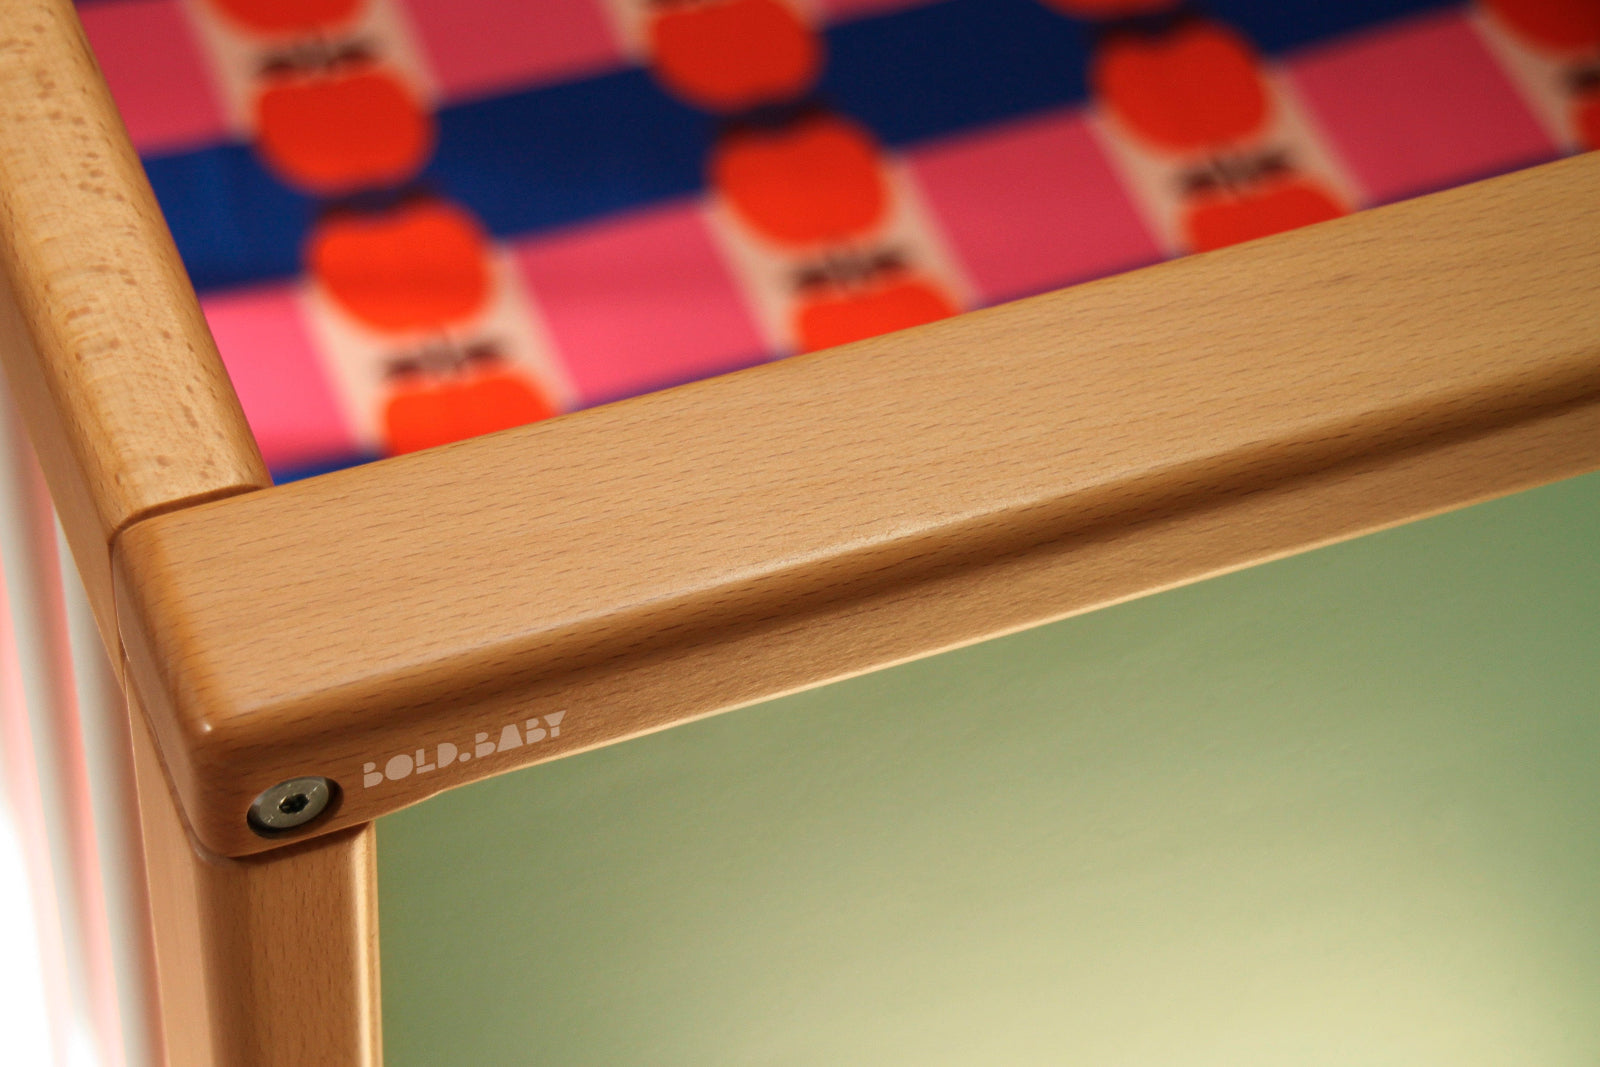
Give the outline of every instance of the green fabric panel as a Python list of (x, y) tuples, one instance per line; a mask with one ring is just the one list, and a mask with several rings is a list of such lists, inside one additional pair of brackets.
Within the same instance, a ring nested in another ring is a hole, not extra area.
[(385, 1045), (389, 1065), (1134, 1065), (1585, 1065), (1600, 1063), (1600, 475), (1591, 475), (474, 785), (381, 820), (379, 853)]

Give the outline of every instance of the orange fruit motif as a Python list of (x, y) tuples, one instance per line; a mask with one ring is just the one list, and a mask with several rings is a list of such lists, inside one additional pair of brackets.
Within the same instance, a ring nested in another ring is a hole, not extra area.
[(1183, 227), (1192, 251), (1208, 251), (1338, 217), (1347, 213), (1347, 209), (1329, 193), (1318, 185), (1305, 179), (1293, 178), (1242, 192), (1209, 195), (1192, 201), (1185, 208)]
[(1594, 91), (1574, 100), (1574, 123), (1577, 129), (1579, 142), (1587, 150), (1600, 150), (1600, 91)]
[(732, 112), (790, 99), (806, 92), (816, 80), (822, 64), (822, 48), (818, 34), (781, 0), (708, 0), (704, 2), (682, 3), (653, 11), (647, 31), (654, 73), (666, 88), (695, 105), (718, 112)]
[(401, 381), (385, 404), (382, 421), (386, 442), (392, 455), (407, 453), (537, 421), (557, 414), (548, 401), (522, 376), (502, 366), (486, 370), (469, 370), (457, 377)]
[(458, 323), (482, 310), (491, 290), (489, 241), (474, 217), (458, 206), (432, 199), (412, 201), (378, 213), (332, 215), (317, 223), (306, 249), (306, 261), (311, 273), (340, 307), (369, 327), (388, 332), (432, 331)]
[(1551, 50), (1579, 52), (1600, 47), (1600, 3), (1595, 0), (1487, 0), (1487, 5), (1496, 16), (1531, 43)]
[(926, 281), (899, 276), (855, 292), (835, 292), (803, 300), (795, 314), (796, 330), (802, 351), (816, 351), (957, 315), (959, 309), (941, 289)]
[(1233, 31), (1215, 23), (1197, 21), (1184, 24), (1166, 34), (1150, 37), (1122, 35), (1111, 38), (1094, 56), (1090, 78), (1100, 101), (1126, 126), (1157, 147), (1183, 152), (1194, 151), (1241, 141), (1261, 132), (1268, 118), (1269, 100), (1253, 48)]
[(277, 36), (309, 33), (332, 28), (351, 22), (366, 0), (208, 0), (209, 5), (241, 27), (260, 34)]
[(432, 117), (397, 76), (367, 62), (308, 74), (296, 74), (270, 82), (256, 98), (256, 146), (263, 159), (286, 181), (316, 194), (337, 194), (367, 187), (397, 184), (416, 175), (432, 151), (435, 133)]
[(1183, 0), (1044, 0), (1047, 5), (1070, 16), (1092, 20), (1104, 20), (1130, 16), (1155, 14), (1176, 9)]
[(743, 131), (727, 136), (712, 150), (710, 182), (747, 225), (775, 243), (802, 247), (837, 242), (861, 235), (880, 223), (887, 209), (889, 192), (877, 141), (862, 126), (831, 114), (812, 115), (780, 128)]

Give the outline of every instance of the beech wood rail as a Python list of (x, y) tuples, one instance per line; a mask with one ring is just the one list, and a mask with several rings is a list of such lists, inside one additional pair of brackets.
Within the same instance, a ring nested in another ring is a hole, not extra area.
[(296, 775), (327, 775), (343, 790), (336, 808), (302, 836), (355, 825), (463, 783), (1600, 466), (1600, 154), (1590, 154), (1272, 238), (475, 440), (138, 521), (117, 540), (114, 567), (120, 624), (131, 674), (192, 827), (209, 848), (234, 857), (275, 846), (247, 829), (246, 810), (259, 790)]

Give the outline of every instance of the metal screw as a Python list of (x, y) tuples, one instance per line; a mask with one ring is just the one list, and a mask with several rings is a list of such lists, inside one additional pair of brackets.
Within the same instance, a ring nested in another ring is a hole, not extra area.
[(329, 779), (317, 775), (290, 779), (264, 790), (251, 805), (247, 821), (254, 832), (263, 837), (277, 836), (310, 823), (326, 810), (336, 794), (337, 786)]

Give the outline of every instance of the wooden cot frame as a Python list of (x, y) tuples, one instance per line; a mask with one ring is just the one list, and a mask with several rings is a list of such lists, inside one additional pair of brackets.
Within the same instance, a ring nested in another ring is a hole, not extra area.
[[(0, 1), (0, 352), (133, 713), (132, 738), (159, 976), (156, 1062), (185, 1064), (380, 1063), (372, 819), (438, 792), (493, 774), (1600, 467), (1600, 153), (1568, 160), (1229, 250), (1171, 263), (879, 339), (300, 483), (273, 489), (150, 190), (67, 0)], [(261, 788), (307, 773), (339, 782), (339, 801), (300, 837), (268, 841), (248, 831), (244, 812)]]

